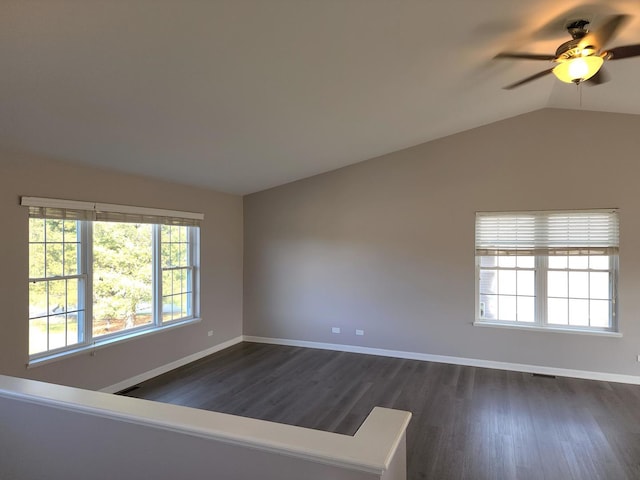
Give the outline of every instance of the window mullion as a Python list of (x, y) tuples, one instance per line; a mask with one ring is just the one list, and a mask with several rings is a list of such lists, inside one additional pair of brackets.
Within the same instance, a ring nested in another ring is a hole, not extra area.
[(153, 229), (152, 247), (153, 249), (152, 259), (153, 267), (153, 287), (152, 285), (153, 297), (152, 301), (153, 307), (153, 321), (154, 325), (159, 326), (163, 324), (163, 309), (162, 286), (162, 267), (161, 248), (162, 246), (161, 233), (162, 225), (154, 224)]
[(535, 267), (536, 271), (535, 278), (535, 302), (536, 306), (535, 319), (535, 323), (541, 326), (546, 326), (547, 322), (547, 283), (548, 257), (545, 255), (536, 255), (535, 260)]
[(189, 227), (189, 249), (191, 270), (190, 274), (191, 284), (192, 317), (200, 317), (199, 305), (200, 307), (200, 228)]
[(83, 343), (90, 344), (93, 340), (93, 242), (93, 233), (92, 222), (88, 221), (80, 221), (81, 255), (82, 263), (81, 268), (85, 275), (82, 295), (80, 295), (84, 304), (84, 321), (82, 323), (83, 332), (82, 333)]
[(618, 311), (617, 298), (618, 276), (618, 265), (619, 259), (618, 255), (609, 255), (609, 272), (610, 278), (609, 282), (611, 303), (610, 320), (610, 329), (617, 331), (618, 329)]

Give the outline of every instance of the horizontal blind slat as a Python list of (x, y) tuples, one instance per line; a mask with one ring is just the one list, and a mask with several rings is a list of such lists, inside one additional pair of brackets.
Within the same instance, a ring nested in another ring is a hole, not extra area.
[(29, 217), (34, 218), (41, 218), (75, 220), (84, 220), (129, 223), (143, 223), (199, 227), (204, 216), (200, 213), (187, 212), (122, 205), (110, 204), (32, 197), (21, 197), (21, 205), (29, 207)]
[(555, 211), (541, 212), (506, 212), (502, 213), (478, 212), (476, 216), (476, 255), (484, 255), (488, 252), (499, 252), (493, 254), (508, 255), (515, 251), (525, 254), (529, 251), (533, 254), (564, 255), (586, 254), (578, 252), (593, 252), (588, 254), (601, 255), (608, 255), (617, 253), (619, 245), (619, 224), (617, 210), (576, 211), (559, 212)]

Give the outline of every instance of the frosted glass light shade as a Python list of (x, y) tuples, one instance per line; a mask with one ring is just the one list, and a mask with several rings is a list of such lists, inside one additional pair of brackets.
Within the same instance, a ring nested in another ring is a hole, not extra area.
[(567, 83), (579, 83), (590, 78), (598, 72), (603, 63), (603, 57), (592, 55), (591, 56), (577, 57), (570, 59), (557, 65), (553, 70), (554, 75), (560, 80)]

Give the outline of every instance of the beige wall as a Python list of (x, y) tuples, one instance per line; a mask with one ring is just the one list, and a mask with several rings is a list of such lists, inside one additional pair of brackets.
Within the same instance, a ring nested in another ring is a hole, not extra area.
[[(0, 152), (0, 217), (3, 221), (0, 255), (0, 326), (0, 373), (87, 388), (101, 388), (161, 366), (240, 335), (242, 324), (242, 199), (237, 196), (134, 176), (78, 166), (45, 158)], [(144, 337), (98, 350), (95, 356), (83, 354), (27, 370), (28, 350), (28, 220), (26, 208), (18, 206), (22, 195), (126, 204), (141, 206), (200, 212), (206, 214), (201, 230), (201, 322), (173, 330)], [(210, 329), (215, 333), (211, 338), (206, 335)]]
[[(640, 244), (640, 116), (546, 109), (503, 121), (249, 196), (244, 199), (245, 254), (244, 259), (244, 334), (248, 335), (356, 345), (406, 351), (601, 372), (640, 375), (636, 354), (640, 354), (640, 250), (634, 248)], [(474, 327), (474, 215), (475, 211), (512, 210), (579, 209), (602, 207), (620, 207), (621, 237), (619, 292), (619, 323), (624, 336), (620, 338)], [(329, 333), (332, 325), (343, 328), (340, 336)], [(365, 337), (354, 336), (355, 328), (365, 329)]]

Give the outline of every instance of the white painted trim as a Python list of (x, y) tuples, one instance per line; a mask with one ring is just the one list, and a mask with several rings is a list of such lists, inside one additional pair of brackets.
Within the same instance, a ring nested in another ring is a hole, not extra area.
[(405, 432), (411, 417), (410, 412), (378, 407), (374, 408), (354, 436), (345, 435), (244, 417), (151, 401), (108, 394), (36, 381), (0, 375), (0, 397), (56, 409), (68, 410), (77, 415), (83, 414), (107, 419), (115, 424), (124, 422), (140, 426), (155, 428), (238, 446), (296, 458), (346, 469), (371, 473), (382, 476), (392, 462), (397, 451), (404, 453), (404, 448), (398, 449), (405, 438)]
[[(75, 348), (52, 354), (30, 359), (26, 366), (29, 369), (37, 367), (89, 352), (93, 354), (96, 351), (110, 346), (116, 344), (123, 343), (143, 337), (165, 332), (169, 330), (186, 326), (200, 322), (201, 318), (197, 317), (177, 321), (158, 327), (154, 325), (146, 326), (138, 328), (131, 332), (110, 337), (90, 343), (83, 344)], [(85, 310), (85, 315), (91, 306), (89, 304)], [(91, 275), (89, 275), (89, 281), (91, 281)]]
[(243, 340), (249, 342), (263, 343), (340, 351), (399, 358), (477, 367), (549, 375), (612, 382), (640, 385), (640, 376), (551, 367), (468, 358), (428, 354), (424, 353), (400, 351), (340, 344), (334, 344), (286, 339), (282, 339), (252, 336), (244, 335)]
[(180, 367), (227, 348), (242, 342), (244, 337), (239, 336), (209, 348), (195, 353), (169, 363), (137, 375), (112, 385), (103, 388), (98, 391), (108, 393), (114, 393), (125, 389)]
[(480, 327), (501, 328), (525, 331), (535, 331), (549, 333), (556, 333), (573, 334), (597, 336), (617, 338), (622, 338), (623, 336), (622, 332), (607, 331), (601, 330), (589, 330), (577, 328), (566, 328), (551, 326), (542, 327), (534, 325), (518, 325), (511, 323), (502, 323), (483, 320), (477, 320), (473, 322), (473, 326)]

